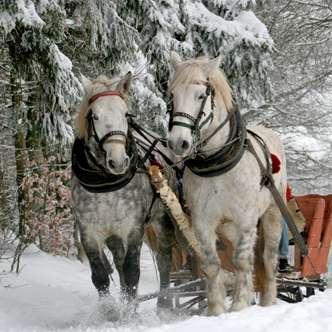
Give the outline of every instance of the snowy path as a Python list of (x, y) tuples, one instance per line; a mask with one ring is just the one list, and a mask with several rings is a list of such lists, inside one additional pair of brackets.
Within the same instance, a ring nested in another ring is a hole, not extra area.
[[(135, 331), (166, 332), (176, 331), (187, 332), (218, 331), (247, 332), (256, 331), (273, 332), (289, 331), (314, 332), (319, 331), (332, 332), (332, 289), (328, 290), (299, 304), (287, 304), (282, 302), (276, 306), (265, 308), (254, 306), (237, 313), (229, 313), (216, 317), (184, 317), (180, 320), (174, 318), (167, 321), (159, 319), (155, 312), (155, 303), (151, 301), (140, 306), (138, 317), (132, 319), (125, 324), (106, 322), (97, 313), (97, 296), (90, 280), (90, 272), (88, 267), (78, 262), (59, 257), (54, 257), (42, 253), (33, 247), (23, 256), (23, 270), (19, 275), (6, 273), (9, 264), (1, 261), (0, 268), (0, 332), (19, 331), (40, 332), (44, 331), (79, 332), (83, 331), (90, 332), (124, 332)], [(158, 289), (157, 282), (155, 275), (155, 271), (147, 250), (145, 249), (141, 264), (142, 270), (140, 293), (144, 293)]]

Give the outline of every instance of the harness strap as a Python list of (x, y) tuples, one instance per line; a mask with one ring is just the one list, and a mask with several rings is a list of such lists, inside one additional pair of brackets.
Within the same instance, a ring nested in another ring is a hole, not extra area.
[[(207, 157), (197, 155), (194, 159), (190, 159), (185, 162), (185, 165), (189, 167), (192, 172), (199, 176), (206, 177), (211, 177), (223, 174), (235, 167), (242, 157), (244, 150), (244, 143), (247, 132), (242, 120), (241, 115), (237, 107), (232, 111), (230, 112), (225, 120), (216, 130), (220, 130), (229, 120), (230, 124), (230, 127), (228, 139), (221, 149), (215, 153)], [(215, 131), (210, 136), (206, 139), (209, 139), (217, 132)]]
[(207, 124), (210, 120), (211, 123), (213, 119), (213, 112), (211, 112), (204, 121), (200, 124), (199, 129), (202, 129), (206, 123)]
[[(199, 147), (203, 147), (204, 146), (211, 140), (213, 136), (217, 134), (217, 132), (221, 130), (227, 123), (230, 119), (231, 115), (229, 111), (226, 118), (207, 138), (205, 138), (199, 145)], [(211, 113), (212, 117), (213, 119), (213, 113)], [(202, 126), (201, 127), (206, 123), (203, 122)]]
[[(123, 144), (124, 145), (126, 144), (127, 134), (124, 132), (119, 130), (115, 130), (109, 132), (101, 138), (98, 142), (100, 149), (103, 149), (103, 145), (108, 141), (110, 143), (114, 142)], [(116, 135), (118, 135), (123, 137), (123, 140), (113, 138), (111, 137)]]
[(195, 129), (194, 128), (194, 125), (188, 124), (184, 122), (178, 121), (173, 121), (172, 124), (174, 126), (179, 126), (187, 128), (191, 130)]
[[(245, 145), (247, 149), (256, 159), (262, 174), (262, 180), (261, 184), (267, 187), (271, 193), (287, 225), (300, 249), (302, 256), (308, 256), (308, 249), (305, 243), (303, 238), (297, 228), (294, 222), (292, 217), (289, 212), (282, 197), (277, 189), (272, 175), (270, 162), (267, 163), (268, 167), (264, 167), (262, 162), (252, 144), (250, 139), (246, 139)], [(264, 146), (263, 152), (264, 152), (265, 157), (267, 152), (269, 153), (268, 156), (270, 155), (269, 149), (263, 140), (256, 133), (253, 137), (259, 142), (263, 142)], [(256, 138), (259, 137), (259, 139)]]
[[(152, 145), (156, 142), (154, 147), (150, 152), (151, 155), (153, 151), (155, 151), (161, 155), (168, 165), (173, 165), (173, 161), (165, 154), (159, 149), (156, 146), (159, 141), (163, 146), (167, 146), (164, 140), (157, 137), (148, 132), (148, 131), (138, 124), (132, 119), (131, 119), (129, 123), (132, 128), (143, 137), (146, 141)], [(153, 142), (148, 138), (146, 134), (150, 135), (154, 140)], [(139, 145), (148, 152), (148, 149), (144, 148), (141, 143)], [(148, 159), (148, 157), (150, 155), (146, 155)]]
[[(213, 98), (215, 94), (209, 82), (205, 82), (204, 85), (206, 85), (206, 94), (203, 100), (197, 116), (196, 118), (189, 114), (182, 112), (175, 112), (173, 115), (170, 111), (171, 116), (169, 130), (174, 126), (179, 126), (187, 128), (192, 131), (197, 142), (200, 138), (200, 130), (208, 121), (213, 119), (213, 112), (204, 120), (202, 124), (199, 124), (204, 114), (205, 115), (204, 111), (207, 100), (211, 95), (211, 109), (213, 110), (215, 106)], [(193, 124), (189, 124), (182, 121), (172, 121), (176, 117), (184, 117), (190, 120)]]
[(101, 97), (108, 96), (117, 96), (125, 100), (124, 96), (122, 95), (120, 91), (114, 90), (110, 90), (112, 91), (106, 91), (99, 93), (96, 94), (91, 97), (88, 102), (90, 106), (95, 100), (96, 100)]

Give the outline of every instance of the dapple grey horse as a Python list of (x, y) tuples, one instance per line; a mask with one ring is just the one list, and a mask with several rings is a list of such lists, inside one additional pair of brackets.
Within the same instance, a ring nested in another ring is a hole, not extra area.
[[(114, 262), (120, 278), (121, 287), (124, 297), (130, 301), (135, 300), (136, 296), (140, 273), (140, 255), (145, 225), (148, 219), (152, 219), (157, 237), (159, 250), (157, 256), (157, 261), (160, 274), (160, 290), (167, 288), (169, 284), (169, 274), (171, 266), (171, 251), (173, 232), (173, 227), (159, 199), (155, 195), (146, 172), (140, 170), (145, 168), (140, 162), (139, 154), (145, 153), (150, 144), (127, 124), (129, 118), (127, 100), (132, 74), (128, 73), (123, 79), (116, 78), (110, 79), (103, 76), (91, 81), (83, 77), (85, 92), (77, 120), (77, 138), (74, 145), (72, 158), (73, 166), (72, 196), (82, 243), (90, 264), (93, 283), (101, 296), (107, 296), (109, 292), (109, 273), (103, 250), (106, 245), (112, 253)], [(158, 298), (158, 306), (163, 307), (166, 303), (163, 298)], [(158, 156), (160, 164), (165, 162)], [(144, 144), (147, 148), (142, 151)], [(136, 146), (139, 139), (140, 146)]]

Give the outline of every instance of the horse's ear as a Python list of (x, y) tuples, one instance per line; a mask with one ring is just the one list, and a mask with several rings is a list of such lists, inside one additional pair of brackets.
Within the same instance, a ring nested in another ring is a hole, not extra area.
[(81, 75), (81, 82), (83, 86), (85, 93), (87, 93), (88, 94), (90, 90), (91, 84), (92, 84), (91, 80), (90, 80), (82, 74)]
[(179, 54), (174, 51), (171, 51), (170, 57), (170, 61), (173, 68), (174, 69), (176, 69), (177, 66), (181, 64), (182, 60)]
[(118, 84), (117, 86), (117, 90), (126, 98), (128, 97), (130, 87), (132, 79), (132, 75), (133, 76), (131, 71), (129, 71), (121, 80)]
[(209, 75), (216, 70), (218, 70), (220, 68), (221, 60), (221, 55), (220, 55), (215, 58), (208, 61), (207, 66), (206, 64), (207, 74)]

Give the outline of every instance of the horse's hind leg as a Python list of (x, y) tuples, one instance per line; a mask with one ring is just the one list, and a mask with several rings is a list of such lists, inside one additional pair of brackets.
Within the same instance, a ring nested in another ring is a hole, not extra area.
[(277, 290), (276, 280), (277, 266), (278, 255), (279, 245), (281, 234), (281, 215), (278, 207), (273, 204), (269, 208), (265, 213), (262, 218), (262, 222), (264, 241), (264, 250), (263, 257), (265, 272), (265, 285), (263, 285), (263, 290), (260, 302), (261, 305), (265, 306), (274, 304), (276, 302)]
[[(254, 248), (256, 237), (256, 223), (253, 222), (248, 224), (248, 225), (248, 229), (242, 230), (234, 254), (233, 261), (236, 267), (236, 274), (234, 294), (233, 302), (231, 310), (236, 311), (240, 310), (250, 305), (252, 299), (251, 297), (253, 293), (252, 278), (252, 273), (254, 261)], [(240, 224), (244, 225), (244, 222)], [(251, 225), (253, 227), (249, 227)]]
[(110, 282), (108, 272), (105, 267), (104, 264), (101, 251), (99, 245), (98, 241), (96, 239), (88, 238), (83, 234), (81, 234), (82, 243), (90, 264), (91, 273), (91, 277), (92, 281), (98, 292), (100, 296), (104, 296), (109, 294), (109, 288)]

